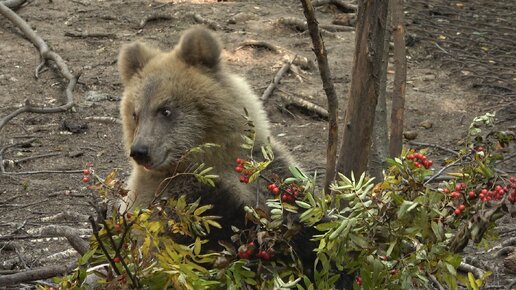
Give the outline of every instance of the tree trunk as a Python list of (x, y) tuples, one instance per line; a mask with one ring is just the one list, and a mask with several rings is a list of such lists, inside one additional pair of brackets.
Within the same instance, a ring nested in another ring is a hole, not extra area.
[[(370, 151), (368, 168), (371, 176), (375, 178), (376, 182), (379, 182), (383, 180), (383, 170), (387, 167), (386, 159), (389, 155), (389, 128), (387, 120), (387, 111), (386, 98), (387, 92), (386, 88), (387, 82), (387, 71), (389, 60), (389, 51), (391, 16), (392, 14), (390, 9), (388, 9), (384, 41), (384, 47), (383, 56), (381, 60), (380, 83), (380, 89), (378, 98), (378, 102), (376, 107), (374, 124), (372, 136), (372, 146)], [(390, 7), (392, 2), (388, 2)]]
[(359, 0), (356, 30), (356, 40), (355, 53), (352, 74), (352, 80), (349, 99), (344, 122), (343, 141), (340, 151), (337, 170), (345, 175), (349, 175), (353, 171), (357, 176), (366, 171), (374, 121), (375, 110), (380, 92), (380, 75), (382, 64), (381, 60), (384, 55), (384, 44), (388, 6), (388, 0), (381, 0), (373, 1)]
[(392, 102), (391, 121), (391, 130), (389, 151), (391, 158), (400, 155), (402, 148), (403, 129), (405, 96), (407, 67), (406, 62), (405, 32), (404, 23), (403, 0), (392, 0), (392, 20), (393, 30), (394, 52), (394, 62), (395, 74), (394, 78)]

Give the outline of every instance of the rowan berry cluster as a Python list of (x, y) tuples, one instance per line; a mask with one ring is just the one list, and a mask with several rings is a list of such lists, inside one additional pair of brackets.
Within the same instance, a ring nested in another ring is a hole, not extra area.
[(246, 161), (240, 158), (237, 158), (236, 160), (237, 166), (235, 167), (235, 171), (241, 174), (239, 178), (240, 182), (245, 183), (249, 183), (249, 178), (253, 173), (252, 171), (245, 168)]
[(253, 256), (260, 259), (264, 261), (268, 261), (272, 258), (274, 257), (274, 253), (272, 249), (264, 250), (259, 250), (255, 243), (252, 241), (245, 245), (241, 246), (238, 254), (241, 259), (249, 259), (253, 258)]
[(89, 169), (84, 169), (83, 172), (83, 176), (82, 180), (84, 183), (88, 183), (90, 181), (90, 177), (89, 177), (91, 173), (91, 170)]
[(409, 160), (412, 160), (414, 164), (417, 168), (420, 168), (424, 166), (427, 170), (428, 169), (433, 165), (433, 161), (428, 159), (424, 154), (420, 153), (412, 153), (414, 154), (409, 154), (405, 157)]
[(291, 183), (282, 191), (279, 186), (275, 183), (270, 183), (267, 187), (268, 190), (275, 195), (277, 195), (281, 193), (280, 197), (282, 202), (293, 203), (302, 191), (302, 187), (301, 187), (295, 183)]

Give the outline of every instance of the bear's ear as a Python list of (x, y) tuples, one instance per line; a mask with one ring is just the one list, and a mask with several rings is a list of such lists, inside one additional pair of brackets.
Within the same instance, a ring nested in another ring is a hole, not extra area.
[(193, 66), (203, 66), (212, 69), (216, 69), (220, 61), (221, 49), (221, 45), (219, 39), (210, 31), (204, 28), (197, 27), (189, 30), (184, 33), (179, 42), (178, 49), (178, 56), (186, 63)]
[(124, 85), (127, 84), (134, 74), (141, 70), (153, 57), (160, 53), (160, 51), (156, 49), (150, 47), (140, 42), (135, 42), (123, 46), (120, 52), (118, 60), (118, 67), (121, 78)]

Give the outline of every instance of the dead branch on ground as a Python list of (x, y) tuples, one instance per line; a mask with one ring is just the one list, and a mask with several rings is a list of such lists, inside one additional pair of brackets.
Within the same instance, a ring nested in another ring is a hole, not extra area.
[(122, 124), (122, 122), (120, 119), (112, 117), (102, 116), (92, 116), (90, 117), (86, 117), (85, 120), (93, 122), (103, 123), (108, 124)]
[[(264, 92), (261, 97), (261, 100), (265, 102), (271, 95), (274, 90), (278, 85), (280, 81), (290, 68), (291, 65), (294, 60), (290, 60), (292, 61), (285, 62), (285, 63), (276, 74), (271, 82)], [(296, 55), (294, 59), (297, 57)]]
[(4, 168), (12, 168), (16, 166), (21, 164), (21, 163), (37, 159), (56, 156), (62, 154), (60, 153), (46, 153), (48, 154), (43, 154), (31, 156), (19, 159), (8, 159), (4, 160), (0, 159)]
[(56, 221), (63, 220), (67, 220), (81, 222), (87, 222), (89, 216), (87, 215), (76, 212), (70, 211), (64, 211), (57, 214), (50, 216), (41, 218), (40, 220), (44, 222)]
[(313, 48), (317, 61), (321, 79), (323, 84), (323, 88), (326, 94), (328, 107), (328, 120), (329, 125), (326, 158), (326, 163), (325, 182), (324, 189), (326, 193), (330, 193), (330, 186), (334, 179), (336, 174), (336, 158), (338, 143), (338, 126), (337, 122), (338, 116), (338, 100), (332, 79), (327, 57), (327, 53), (315, 15), (314, 8), (309, 0), (301, 0), (305, 17), (307, 20), (307, 25), (313, 44)]
[(20, 29), (23, 33), (38, 49), (43, 63), (49, 61), (53, 61), (59, 69), (61, 74), (68, 80), (68, 85), (66, 89), (66, 103), (60, 106), (50, 108), (46, 108), (32, 105), (28, 99), (23, 106), (15, 110), (15, 111), (0, 119), (0, 131), (13, 118), (23, 113), (41, 113), (39, 114), (64, 112), (71, 108), (74, 104), (73, 91), (78, 80), (78, 76), (73, 75), (60, 55), (51, 50), (45, 41), (31, 28), (29, 24), (20, 17), (14, 12), (1, 2), (0, 3), (0, 13)]
[(51, 266), (47, 266), (43, 267), (7, 275), (0, 275), (0, 285), (5, 285), (3, 286), (11, 285), (43, 279), (46, 279), (66, 274), (73, 270), (77, 265), (78, 262), (74, 261), (65, 265), (61, 264)]
[(283, 49), (278, 46), (272, 44), (268, 42), (264, 41), (247, 40), (247, 41), (242, 42), (235, 50), (239, 50), (246, 47), (251, 47), (255, 48), (255, 47), (268, 49), (269, 50), (273, 52), (278, 54), (283, 52)]
[(462, 271), (467, 273), (471, 272), (476, 278), (480, 278), (484, 276), (485, 272), (484, 270), (476, 267), (472, 265), (461, 262), (457, 269), (457, 270)]
[(13, 10), (15, 10), (17, 9), (27, 2), (27, 0), (6, 0), (4, 1), (0, 1), (1, 2), (7, 7)]
[(329, 117), (328, 111), (324, 108), (318, 105), (296, 96), (284, 94), (282, 94), (281, 97), (287, 106), (288, 105), (293, 105), (314, 113), (325, 119), (328, 119)]
[(329, 4), (333, 4), (344, 12), (356, 12), (357, 10), (357, 6), (346, 2), (342, 0), (312, 0), (312, 4), (315, 8), (316, 7)]
[(191, 15), (193, 18), (197, 23), (206, 25), (209, 28), (213, 30), (220, 30), (221, 28), (219, 24), (213, 20), (207, 19), (200, 15), (200, 14), (195, 13)]
[(88, 242), (84, 241), (80, 236), (92, 234), (90, 230), (82, 229), (78, 229), (67, 226), (49, 225), (29, 232), (29, 234), (36, 235), (41, 235), (59, 237), (65, 237), (73, 248), (82, 255), (88, 250), (89, 246)]
[[(303, 32), (308, 30), (307, 22), (297, 18), (291, 17), (283, 17), (278, 20), (278, 23), (282, 24), (288, 27), (291, 27), (296, 30)], [(322, 33), (334, 36), (334, 32), (354, 31), (355, 29), (352, 27), (337, 25), (317, 25)]]
[(147, 23), (151, 21), (166, 20), (171, 20), (175, 18), (171, 15), (159, 13), (156, 12), (152, 14), (145, 17), (140, 21), (139, 26), (140, 29), (143, 29)]
[(116, 38), (116, 34), (112, 33), (94, 32), (86, 32), (88, 31), (83, 32), (67, 31), (64, 35), (68, 37), (85, 38), (91, 37), (94, 38)]

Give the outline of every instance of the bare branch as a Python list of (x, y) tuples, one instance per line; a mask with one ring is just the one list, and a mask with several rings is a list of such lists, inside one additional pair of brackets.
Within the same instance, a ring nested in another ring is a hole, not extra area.
[(116, 38), (116, 34), (112, 33), (92, 32), (83, 32), (67, 31), (69, 32), (65, 32), (65, 36), (69, 37), (84, 38), (92, 37), (93, 38)]
[(290, 104), (294, 105), (315, 113), (321, 117), (325, 119), (328, 119), (329, 115), (327, 110), (324, 108), (318, 105), (296, 96), (288, 95), (283, 94), (281, 97), (287, 105)]
[(319, 25), (315, 17), (314, 8), (309, 0), (301, 0), (305, 17), (307, 20), (307, 25), (313, 44), (313, 50), (317, 59), (321, 79), (323, 84), (323, 88), (326, 94), (329, 115), (328, 120), (329, 125), (326, 158), (326, 172), (324, 189), (326, 193), (330, 193), (330, 186), (334, 179), (336, 174), (336, 159), (338, 140), (338, 126), (337, 122), (338, 116), (338, 100), (332, 79), (327, 57), (327, 52), (319, 29)]
[(67, 226), (50, 225), (45, 227), (38, 229), (32, 234), (36, 234), (43, 235), (59, 237), (65, 237), (73, 248), (82, 255), (87, 252), (89, 246), (88, 242), (84, 241), (80, 236), (89, 233), (89, 230), (87, 231), (83, 229), (77, 229)]
[(58, 54), (49, 49), (49, 48), (45, 41), (32, 29), (28, 23), (21, 18), (14, 12), (10, 9), (2, 2), (0, 2), (0, 13), (18, 27), (24, 34), (39, 50), (40, 55), (43, 61), (51, 60), (56, 64), (59, 69), (61, 74), (69, 81), (66, 91), (66, 103), (60, 106), (49, 108), (40, 107), (32, 105), (28, 101), (21, 107), (4, 117), (0, 119), (0, 130), (13, 118), (23, 113), (53, 113), (66, 111), (72, 107), (74, 103), (73, 96), (73, 91), (77, 82), (78, 78), (71, 73), (64, 61)]
[(324, 5), (328, 4), (332, 4), (343, 10), (345, 12), (356, 12), (357, 10), (357, 6), (346, 2), (342, 0), (313, 0), (311, 4), (315, 7)]
[(51, 278), (59, 275), (63, 275), (73, 270), (77, 266), (77, 262), (75, 261), (65, 265), (59, 264), (51, 266), (47, 266), (30, 270), (8, 275), (0, 275), (0, 285), (6, 286), (11, 285), (43, 279)]
[(276, 74), (271, 82), (262, 95), (261, 98), (262, 101), (266, 101), (271, 95), (275, 88), (276, 88), (280, 81), (283, 77), (288, 71), (294, 60), (290, 60), (292, 61), (285, 62), (285, 63)]
[(7, 0), (3, 1), (0, 1), (1, 2), (7, 7), (13, 10), (15, 10), (22, 6), (28, 0)]
[(212, 20), (204, 18), (199, 14), (195, 13), (191, 16), (193, 16), (193, 18), (197, 23), (206, 25), (209, 28), (213, 30), (219, 30), (221, 29), (220, 25), (216, 22)]
[(458, 268), (459, 271), (462, 271), (467, 273), (470, 272), (477, 278), (480, 278), (484, 276), (485, 272), (484, 270), (476, 267), (472, 265), (461, 262)]
[(170, 20), (174, 19), (174, 17), (170, 15), (166, 14), (163, 14), (155, 12), (156, 13), (154, 13), (143, 18), (139, 24), (139, 28), (142, 29), (144, 28), (147, 23), (151, 21), (164, 20)]

